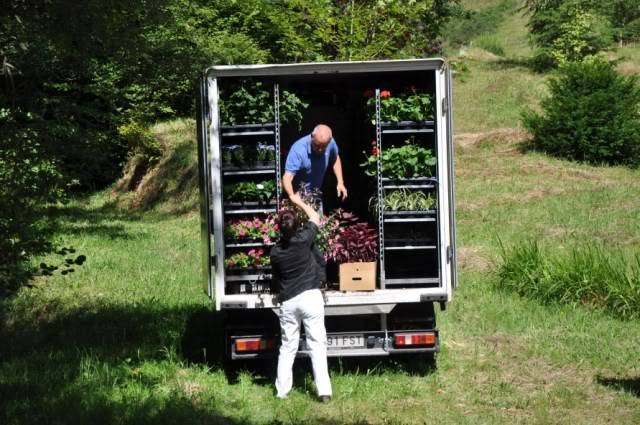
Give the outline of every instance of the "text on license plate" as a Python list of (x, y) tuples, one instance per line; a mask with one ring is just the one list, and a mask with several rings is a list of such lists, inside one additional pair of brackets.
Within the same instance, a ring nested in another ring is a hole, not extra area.
[(327, 335), (327, 345), (328, 349), (345, 348), (360, 348), (364, 347), (364, 338), (363, 334), (344, 334), (342, 335)]

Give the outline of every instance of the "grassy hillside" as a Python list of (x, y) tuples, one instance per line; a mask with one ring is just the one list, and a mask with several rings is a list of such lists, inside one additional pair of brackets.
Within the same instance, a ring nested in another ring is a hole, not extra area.
[[(216, 321), (200, 283), (199, 222), (194, 205), (172, 197), (154, 196), (158, 202), (146, 212), (126, 208), (127, 202), (140, 202), (106, 191), (60, 209), (62, 227), (58, 237), (88, 257), (86, 264), (71, 275), (42, 279), (2, 303), (2, 338), (0, 372), (0, 423), (177, 423), (318, 423), (385, 424), (418, 423), (436, 418), (441, 423), (564, 423), (569, 416), (574, 423), (637, 423), (640, 419), (637, 347), (640, 343), (640, 323), (621, 321), (581, 307), (544, 305), (496, 290), (492, 283), (499, 238), (507, 244), (526, 237), (567, 245), (584, 238), (615, 239), (630, 245), (638, 244), (640, 200), (637, 171), (581, 166), (536, 155), (522, 155), (510, 142), (516, 135), (498, 131), (490, 136), (460, 139), (457, 162), (460, 286), (449, 309), (438, 314), (443, 346), (434, 370), (417, 364), (330, 362), (335, 398), (328, 406), (314, 402), (309, 368), (299, 371), (291, 398), (281, 402), (273, 397), (273, 364), (240, 374), (237, 384), (229, 384), (220, 363), (220, 347), (215, 345)], [(156, 126), (157, 133), (168, 134), (164, 144), (169, 147), (162, 171), (169, 189), (191, 168), (169, 166), (174, 157), (194, 158), (193, 121), (181, 121)], [(186, 209), (181, 215), (168, 212)]]
[[(457, 137), (456, 176), (460, 283), (451, 305), (437, 316), (443, 344), (436, 368), (417, 362), (330, 362), (335, 399), (327, 406), (314, 401), (309, 367), (299, 369), (291, 397), (281, 402), (273, 394), (274, 364), (241, 372), (237, 383), (228, 383), (221, 362), (221, 349), (217, 342), (219, 318), (211, 314), (211, 304), (204, 293), (200, 271), (200, 231), (197, 210), (195, 124), (191, 119), (159, 124), (154, 128), (166, 152), (152, 171), (137, 168), (134, 160), (114, 188), (59, 208), (57, 241), (87, 256), (87, 262), (71, 274), (38, 279), (11, 298), (0, 300), (0, 424), (64, 423), (170, 424), (177, 423), (226, 424), (407, 424), (420, 423), (469, 424), (640, 423), (639, 321), (621, 321), (606, 313), (576, 305), (543, 304), (496, 289), (496, 273), (501, 247), (532, 240), (561, 250), (585, 243), (620, 248), (630, 255), (640, 250), (640, 172), (622, 168), (592, 167), (520, 152), (516, 142), (527, 137), (518, 127), (521, 108), (535, 106), (548, 76), (532, 73), (523, 59), (530, 55), (523, 19), (513, 7), (507, 8), (490, 36), (479, 34), (470, 45), (452, 50), (448, 56), (461, 58), (470, 70), (465, 79), (456, 78), (454, 115)], [(628, 57), (620, 66), (632, 74), (640, 64), (640, 48), (628, 45), (614, 54)], [(502, 4), (503, 0), (466, 1), (465, 5), (480, 10)], [(495, 46), (497, 39), (505, 54), (494, 55), (477, 45)], [(56, 264), (65, 259), (54, 254), (43, 260)]]

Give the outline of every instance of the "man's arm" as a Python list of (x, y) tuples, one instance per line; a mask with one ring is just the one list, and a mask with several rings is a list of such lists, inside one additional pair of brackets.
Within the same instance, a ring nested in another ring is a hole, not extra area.
[(282, 179), (282, 186), (284, 190), (290, 198), (291, 198), (294, 193), (293, 186), (293, 180), (295, 176), (295, 174), (294, 174), (289, 171), (285, 171), (285, 172)]
[(337, 155), (336, 159), (333, 166), (333, 170), (335, 174), (337, 181), (337, 196), (342, 200), (347, 199), (347, 190), (344, 184), (342, 170), (341, 160), (339, 155)]

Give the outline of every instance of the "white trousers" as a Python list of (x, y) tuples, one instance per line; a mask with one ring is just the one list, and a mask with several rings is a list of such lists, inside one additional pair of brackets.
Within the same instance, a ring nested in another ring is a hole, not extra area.
[(326, 395), (331, 396), (332, 392), (327, 363), (327, 340), (324, 319), (324, 302), (320, 289), (313, 289), (304, 292), (282, 303), (280, 316), (281, 338), (281, 345), (279, 353), (276, 384), (277, 395), (280, 399), (286, 397), (292, 387), (293, 379), (292, 368), (299, 345), (300, 329), (301, 322), (305, 325), (306, 341), (311, 357), (314, 379), (318, 395), (322, 396)]

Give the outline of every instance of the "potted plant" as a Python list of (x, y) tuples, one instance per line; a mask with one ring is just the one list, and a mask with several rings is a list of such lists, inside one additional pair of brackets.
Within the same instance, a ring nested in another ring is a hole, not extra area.
[(250, 219), (235, 219), (225, 225), (224, 234), (226, 240), (239, 243), (263, 243), (270, 246), (278, 236), (278, 228), (273, 215), (269, 215), (263, 220), (257, 217)]
[(358, 290), (374, 290), (376, 286), (376, 268), (378, 253), (377, 232), (366, 223), (356, 223), (339, 228), (336, 235), (329, 240), (329, 257), (339, 263), (339, 279), (341, 291)]
[[(431, 95), (424, 93), (419, 93), (416, 88), (412, 86), (393, 96), (391, 90), (385, 89), (380, 91), (380, 119), (382, 125), (398, 125), (409, 126), (419, 124), (423, 124), (433, 119), (433, 108)], [(364, 96), (369, 99), (366, 102), (367, 107), (372, 124), (375, 124), (375, 98), (372, 90), (366, 90)]]
[[(227, 126), (247, 125), (252, 124), (256, 125), (273, 124), (274, 120), (274, 108), (271, 89), (261, 82), (246, 81), (234, 87), (221, 89), (220, 106), (220, 118), (222, 125)], [(296, 123), (299, 130), (302, 120), (302, 112), (308, 107), (308, 103), (306, 103), (293, 93), (283, 90), (281, 94), (280, 105), (280, 124)]]
[(247, 206), (268, 205), (272, 203), (275, 197), (276, 191), (275, 181), (268, 180), (257, 183), (253, 182), (241, 182), (224, 185), (223, 190), (224, 194), (223, 199), (228, 206)]
[(263, 249), (251, 249), (246, 253), (241, 251), (230, 256), (225, 259), (225, 266), (229, 274), (256, 274), (263, 273), (270, 269), (270, 258), (268, 254), (266, 256)]
[(378, 151), (374, 140), (371, 152), (368, 156), (365, 152), (366, 161), (359, 165), (365, 169), (365, 174), (369, 176), (376, 176), (377, 172), (377, 162), (381, 161), (381, 172), (383, 177), (394, 179), (412, 179), (424, 177), (431, 177), (435, 174), (436, 159), (433, 155), (432, 150), (424, 148), (414, 143), (412, 138), (408, 138), (402, 146), (383, 149), (381, 155)]
[(268, 144), (258, 143), (256, 147), (256, 166), (261, 167), (271, 167), (275, 166), (275, 146)]

